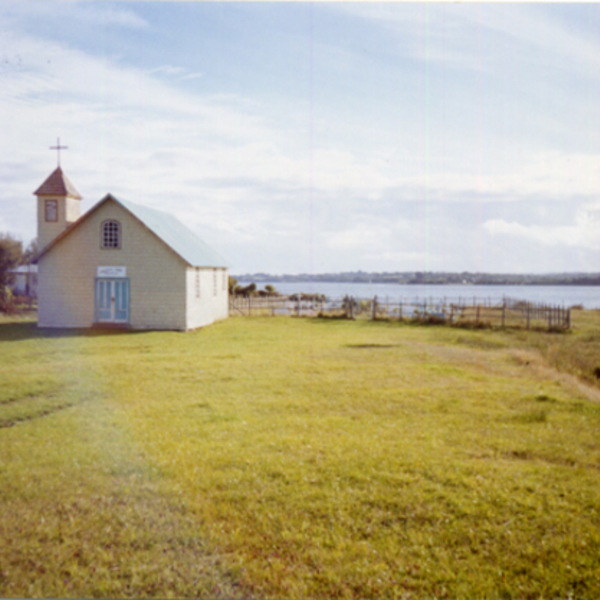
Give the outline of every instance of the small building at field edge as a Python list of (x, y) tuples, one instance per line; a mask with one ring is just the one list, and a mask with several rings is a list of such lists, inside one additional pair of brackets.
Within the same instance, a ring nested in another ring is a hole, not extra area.
[(40, 250), (32, 262), (38, 263), (38, 326), (53, 328), (87, 328), (95, 326), (122, 327), (136, 329), (191, 330), (228, 317), (228, 275), (226, 261), (170, 214), (107, 195), (86, 213), (81, 216), (81, 196), (59, 166), (34, 193), (38, 200), (38, 242)]

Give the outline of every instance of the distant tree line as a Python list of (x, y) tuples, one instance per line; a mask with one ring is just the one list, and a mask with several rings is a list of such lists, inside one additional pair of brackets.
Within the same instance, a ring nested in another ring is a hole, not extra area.
[(238, 279), (242, 281), (252, 281), (260, 283), (265, 281), (280, 282), (291, 282), (366, 283), (410, 284), (449, 284), (494, 285), (582, 285), (591, 286), (600, 285), (600, 273), (565, 273), (543, 274), (501, 274), (473, 272), (370, 272), (356, 271), (339, 273), (286, 275), (274, 275), (262, 273), (239, 275)]

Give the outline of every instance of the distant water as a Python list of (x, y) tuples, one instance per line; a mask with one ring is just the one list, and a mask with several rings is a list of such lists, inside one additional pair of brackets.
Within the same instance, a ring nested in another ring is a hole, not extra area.
[[(305, 293), (325, 294), (328, 298), (338, 298), (347, 295), (362, 298), (373, 298), (376, 294), (380, 300), (398, 301), (402, 299), (411, 300), (417, 297), (425, 298), (454, 300), (460, 298), (487, 298), (501, 300), (503, 296), (507, 297), (568, 307), (579, 304), (589, 309), (600, 308), (600, 287), (594, 286), (486, 285), (410, 285), (375, 283), (371, 284), (353, 283), (301, 282), (296, 283), (267, 282), (257, 284), (259, 290), (270, 283), (282, 294)], [(243, 285), (250, 283), (239, 281)]]

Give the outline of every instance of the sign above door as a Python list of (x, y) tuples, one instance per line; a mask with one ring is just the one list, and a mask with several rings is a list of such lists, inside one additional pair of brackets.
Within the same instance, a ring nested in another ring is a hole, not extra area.
[(113, 278), (122, 277), (126, 277), (126, 266), (97, 266), (97, 277), (109, 277)]

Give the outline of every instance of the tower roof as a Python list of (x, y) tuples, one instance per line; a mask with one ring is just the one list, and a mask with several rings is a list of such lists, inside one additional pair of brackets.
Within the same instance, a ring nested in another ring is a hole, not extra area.
[(33, 194), (39, 196), (46, 195), (70, 196), (76, 199), (82, 199), (82, 197), (64, 173), (63, 173), (59, 165)]

